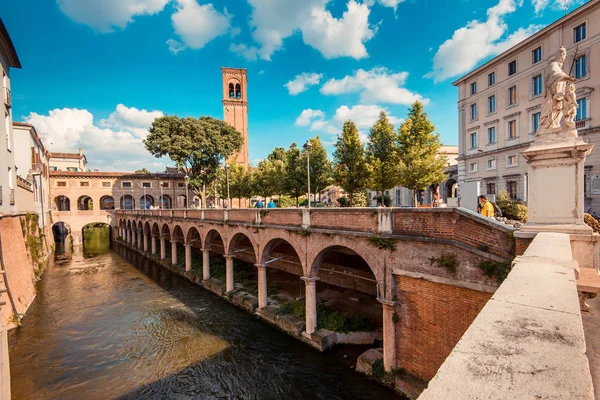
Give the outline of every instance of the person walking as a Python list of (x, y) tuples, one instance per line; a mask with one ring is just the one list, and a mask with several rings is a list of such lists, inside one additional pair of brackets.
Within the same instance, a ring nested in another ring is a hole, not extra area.
[(260, 199), (259, 199), (255, 205), (255, 208), (264, 208), (264, 205)]
[(485, 216), (486, 217), (494, 218), (495, 210), (493, 204), (489, 201), (487, 199), (486, 195), (480, 195), (479, 198), (479, 203), (481, 206), (481, 215)]
[(269, 209), (276, 208), (276, 204), (275, 203), (272, 199), (268, 202), (267, 207)]

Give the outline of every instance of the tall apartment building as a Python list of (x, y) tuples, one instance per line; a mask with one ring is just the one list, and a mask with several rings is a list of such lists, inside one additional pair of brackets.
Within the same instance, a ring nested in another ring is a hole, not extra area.
[(2, 84), (0, 88), (0, 115), (3, 120), (0, 124), (0, 213), (16, 212), (15, 190), (17, 186), (17, 179), (14, 154), (14, 144), (12, 128), (12, 100), (10, 86), (10, 68), (22, 68), (19, 59), (10, 37), (1, 19), (0, 20), (0, 76), (2, 79)]
[(506, 191), (512, 198), (527, 202), (528, 192), (527, 162), (520, 154), (530, 144), (539, 128), (541, 107), (544, 97), (543, 71), (549, 59), (553, 58), (562, 45), (567, 49), (567, 58), (563, 67), (566, 72), (577, 78), (576, 89), (578, 108), (576, 123), (579, 134), (586, 142), (597, 143), (585, 165), (585, 210), (600, 212), (600, 1), (594, 0), (585, 4), (456, 81), (452, 84), (458, 88), (459, 142), (458, 175), (461, 206), (475, 210), (477, 202), (476, 197), (480, 194), (487, 194), (493, 197), (501, 191)]

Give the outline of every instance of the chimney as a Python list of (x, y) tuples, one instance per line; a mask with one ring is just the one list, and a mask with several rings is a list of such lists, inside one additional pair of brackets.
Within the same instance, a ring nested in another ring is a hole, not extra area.
[(83, 156), (83, 153), (82, 148), (79, 148), (79, 155), (82, 156)]

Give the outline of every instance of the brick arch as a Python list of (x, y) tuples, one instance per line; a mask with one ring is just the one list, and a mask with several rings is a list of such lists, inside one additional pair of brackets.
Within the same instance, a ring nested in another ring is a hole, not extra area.
[[(166, 223), (164, 223), (161, 228), (160, 233), (161, 233), (161, 237), (166, 238), (164, 239), (170, 240), (171, 236), (171, 230), (168, 224)], [(167, 238), (168, 236), (168, 239)]]
[(336, 236), (333, 236), (324, 241), (311, 240), (311, 243), (308, 258), (309, 277), (317, 277), (322, 262), (329, 253), (337, 248), (345, 248), (352, 251), (362, 258), (369, 267), (375, 278), (379, 287), (383, 289), (386, 287), (385, 283), (385, 279), (383, 254), (384, 250), (377, 250), (365, 240), (354, 240), (350, 241), (345, 238), (341, 238)]
[(160, 236), (160, 228), (158, 223), (156, 222), (155, 221), (152, 225), (152, 229), (151, 230), (152, 236), (156, 236), (156, 237)]
[(176, 241), (181, 243), (185, 243), (185, 238), (184, 232), (180, 225), (176, 224), (172, 229), (171, 232), (171, 241)]
[(269, 257), (273, 250), (279, 245), (283, 243), (289, 244), (294, 250), (297, 256), (300, 261), (302, 270), (304, 274), (306, 274), (305, 261), (300, 250), (299, 243), (294, 243), (295, 241), (289, 239), (291, 238), (285, 238), (281, 235), (264, 239), (269, 241), (264, 242), (260, 256), (259, 261), (260, 264), (263, 264), (269, 260)]
[(137, 224), (137, 229), (139, 233), (139, 231), (143, 232), (143, 224), (141, 220), (139, 220)]
[(127, 230), (131, 230), (132, 224), (131, 225), (131, 220), (126, 220), (126, 228)]
[(234, 232), (230, 232), (230, 236), (225, 247), (227, 250), (227, 254), (234, 254), (234, 250), (240, 250), (237, 248), (241, 240), (247, 238), (251, 244), (255, 259), (255, 262), (258, 262), (259, 256), (258, 246), (252, 235), (249, 235), (248, 233), (241, 230), (235, 230)]
[(187, 231), (186, 237), (185, 235), (186, 241), (185, 239), (186, 244), (190, 244), (194, 247), (198, 248), (202, 248), (202, 244), (203, 244), (199, 230), (196, 227), (192, 226)]
[(209, 229), (205, 236), (203, 241), (205, 248), (209, 249), (216, 237), (219, 237), (223, 243), (224, 247), (224, 252), (228, 249), (224, 246), (226, 246), (225, 236), (218, 230), (214, 228), (210, 228), (212, 229)]
[(144, 228), (143, 233), (145, 234), (149, 234), (151, 233), (151, 229), (149, 221), (146, 221), (144, 224)]

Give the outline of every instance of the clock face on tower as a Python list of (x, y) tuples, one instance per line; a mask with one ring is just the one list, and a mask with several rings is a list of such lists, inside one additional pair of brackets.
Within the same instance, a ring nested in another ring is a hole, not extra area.
[(224, 121), (235, 128), (242, 134), (243, 140), (243, 144), (239, 153), (232, 157), (230, 161), (247, 166), (248, 164), (248, 119), (247, 86), (247, 80), (246, 69), (232, 68), (226, 68), (222, 67), (222, 73), (223, 95)]

